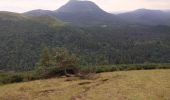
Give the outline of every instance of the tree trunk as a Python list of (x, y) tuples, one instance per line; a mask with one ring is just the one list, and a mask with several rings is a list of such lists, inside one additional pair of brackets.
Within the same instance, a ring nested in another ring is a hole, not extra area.
[(64, 74), (67, 75), (67, 68), (64, 69)]

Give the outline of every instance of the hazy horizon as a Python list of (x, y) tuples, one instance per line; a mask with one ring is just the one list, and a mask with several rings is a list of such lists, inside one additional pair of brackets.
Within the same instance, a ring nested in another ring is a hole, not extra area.
[[(120, 1), (112, 0), (88, 0), (86, 1), (91, 1), (96, 3), (99, 7), (108, 12), (124, 12), (143, 8), (148, 9), (165, 10), (169, 10), (170, 8), (170, 0), (118, 0)], [(0, 0), (0, 11), (5, 11), (16, 12), (20, 13), (32, 10), (38, 9), (51, 10), (55, 10), (57, 9), (68, 2), (69, 0), (36, 0), (32, 1), (34, 0)]]

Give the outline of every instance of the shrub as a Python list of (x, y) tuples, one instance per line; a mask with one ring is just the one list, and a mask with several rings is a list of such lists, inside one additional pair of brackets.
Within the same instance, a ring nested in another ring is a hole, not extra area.
[(57, 48), (50, 50), (47, 48), (45, 48), (42, 53), (41, 56), (41, 57), (37, 65), (38, 67), (37, 66), (37, 71), (37, 75), (38, 73), (41, 78), (47, 78), (56, 76), (72, 74), (76, 73), (77, 69), (76, 67), (78, 63), (77, 62), (78, 60), (76, 56), (72, 54), (64, 48)]
[(11, 75), (7, 75), (2, 78), (1, 76), (1, 81), (0, 79), (1, 83), (5, 84), (9, 83), (22, 82), (23, 81), (23, 77), (21, 75), (15, 74), (9, 74)]
[[(151, 64), (153, 63), (149, 64), (150, 63), (146, 64), (123, 64), (111, 65), (99, 66), (95, 66), (91, 67), (94, 69), (92, 70), (98, 73), (105, 72), (120, 71), (136, 70), (143, 70), (158, 69), (170, 69), (170, 64)], [(83, 70), (85, 70), (89, 69), (87, 68), (85, 69)]]
[(2, 72), (4, 73), (0, 73), (0, 84), (17, 83), (15, 82), (19, 82), (28, 81), (39, 79), (34, 73), (35, 72), (4, 72), (6, 73)]

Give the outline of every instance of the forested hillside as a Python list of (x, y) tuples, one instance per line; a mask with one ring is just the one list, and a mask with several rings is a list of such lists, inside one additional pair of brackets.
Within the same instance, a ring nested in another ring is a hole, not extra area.
[(33, 18), (28, 16), (24, 16), (19, 14), (1, 12), (0, 17), (0, 21), (1, 26), (0, 28), (1, 32), (0, 37), (0, 48), (1, 46), (0, 53), (0, 70), (30, 70), (34, 68), (39, 58), (40, 53), (43, 48), (47, 47), (51, 48), (60, 47), (64, 47), (68, 49), (72, 52), (76, 54), (80, 58), (80, 62), (82, 65), (95, 64), (101, 65), (104, 64), (137, 63), (143, 63), (147, 62), (154, 63), (152, 62), (159, 63), (166, 63), (170, 62), (170, 27), (166, 26), (134, 26), (118, 27), (114, 26), (110, 27), (86, 27), (80, 28), (68, 26), (64, 26), (61, 21), (54, 21), (54, 19), (49, 17), (45, 17), (45, 21), (43, 17), (38, 17)]

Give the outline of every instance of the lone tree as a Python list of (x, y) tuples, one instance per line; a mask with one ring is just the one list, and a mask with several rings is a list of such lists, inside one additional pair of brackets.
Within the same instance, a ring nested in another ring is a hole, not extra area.
[[(75, 74), (77, 63), (78, 65), (78, 60), (76, 56), (75, 55), (70, 53), (66, 48), (54, 48), (51, 50), (50, 50), (47, 48), (45, 48), (42, 53), (41, 56), (41, 57), (37, 65), (38, 65), (38, 69), (37, 71), (42, 75), (47, 77), (51, 77), (51, 75), (59, 74), (59, 76), (62, 72), (65, 75), (71, 74), (70, 73), (71, 70), (73, 74), (74, 72)], [(48, 51), (53, 51), (51, 52)], [(68, 71), (70, 72), (67, 72)]]

